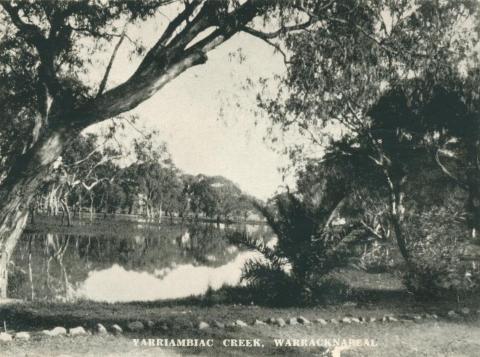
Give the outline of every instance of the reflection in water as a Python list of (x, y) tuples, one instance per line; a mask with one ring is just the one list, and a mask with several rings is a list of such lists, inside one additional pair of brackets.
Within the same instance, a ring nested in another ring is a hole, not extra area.
[(180, 265), (167, 271), (157, 272), (157, 276), (147, 272), (128, 271), (116, 264), (109, 269), (91, 272), (86, 280), (77, 290), (77, 297), (86, 298), (97, 301), (115, 302), (138, 301), (144, 301), (179, 298), (202, 294), (206, 292), (208, 288), (218, 289), (224, 285), (237, 285), (240, 281), (241, 271), (247, 259), (259, 257), (259, 254), (254, 252), (242, 252), (231, 262), (218, 267), (196, 266), (190, 264)]
[(241, 230), (267, 242), (271, 237), (271, 233), (262, 226), (230, 226), (222, 228), (207, 224), (192, 225), (187, 227), (178, 225), (157, 226), (145, 224), (140, 227), (134, 222), (112, 222), (112, 231), (100, 231), (95, 227), (84, 234), (55, 233), (56, 226), (50, 226), (47, 233), (26, 233), (17, 246), (13, 258), (12, 268), (9, 277), (9, 295), (15, 298), (38, 300), (70, 300), (81, 297), (88, 299), (112, 301), (149, 300), (181, 297), (204, 293), (209, 286), (215, 289), (224, 284), (231, 285), (238, 284), (243, 264), (251, 257), (255, 257), (255, 253), (243, 251), (231, 245), (226, 236), (233, 230)]

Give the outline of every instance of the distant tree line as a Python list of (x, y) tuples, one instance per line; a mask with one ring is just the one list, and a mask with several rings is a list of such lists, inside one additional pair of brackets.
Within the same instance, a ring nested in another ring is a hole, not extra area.
[(51, 173), (39, 190), (32, 205), (32, 211), (38, 211), (50, 215), (62, 215), (62, 223), (70, 225), (74, 217), (93, 220), (95, 214), (101, 213), (105, 216), (118, 213), (142, 216), (148, 221), (161, 223), (164, 216), (172, 220), (176, 217), (181, 220), (207, 218), (217, 222), (246, 221), (256, 210), (253, 203), (257, 199), (242, 192), (238, 185), (221, 176), (191, 175), (181, 172), (172, 161), (165, 146), (154, 147), (150, 139), (138, 140), (134, 142), (133, 158), (131, 163), (122, 163), (122, 154), (119, 150), (100, 142), (98, 135), (90, 133), (81, 136), (68, 146), (56, 163)]

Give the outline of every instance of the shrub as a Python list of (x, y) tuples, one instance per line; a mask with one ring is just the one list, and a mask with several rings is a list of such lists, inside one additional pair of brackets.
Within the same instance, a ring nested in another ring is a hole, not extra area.
[(406, 225), (410, 239), (410, 248), (412, 256), (413, 267), (404, 274), (403, 280), (408, 290), (418, 296), (428, 298), (454, 296), (459, 297), (479, 290), (480, 284), (480, 272), (477, 267), (480, 262), (465, 258), (465, 250), (472, 246), (469, 238), (467, 229), (463, 226), (459, 212), (455, 207), (441, 206), (410, 217)]
[(301, 304), (311, 304), (321, 300), (322, 284), (321, 278), (337, 267), (344, 266), (351, 251), (348, 246), (347, 236), (352, 227), (347, 225), (340, 227), (331, 227), (330, 223), (332, 215), (337, 208), (339, 201), (328, 206), (316, 206), (310, 205), (293, 194), (289, 193), (276, 197), (274, 210), (266, 207), (257, 207), (266, 218), (267, 222), (279, 240), (274, 248), (270, 248), (262, 241), (250, 237), (246, 234), (232, 234), (229, 239), (262, 253), (265, 259), (249, 261), (244, 268), (242, 279), (258, 293), (257, 299), (259, 303), (268, 303), (276, 305)]
[(380, 244), (376, 241), (374, 241), (370, 248), (364, 252), (361, 256), (359, 260), (359, 267), (363, 270), (369, 273), (382, 273), (387, 272), (391, 270), (395, 264), (389, 247), (385, 245)]

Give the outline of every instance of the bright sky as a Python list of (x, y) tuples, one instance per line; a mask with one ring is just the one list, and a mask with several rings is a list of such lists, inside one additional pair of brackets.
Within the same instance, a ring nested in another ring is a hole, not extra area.
[[(286, 164), (286, 159), (273, 151), (262, 140), (266, 134), (267, 120), (261, 120), (257, 126), (252, 110), (256, 110), (256, 91), (241, 89), (248, 79), (255, 81), (260, 77), (271, 77), (275, 74), (283, 73), (285, 69), (281, 56), (265, 43), (247, 34), (239, 34), (208, 54), (208, 63), (188, 70), (168, 84), (149, 100), (143, 103), (132, 112), (141, 117), (136, 126), (157, 129), (162, 133), (159, 139), (166, 142), (175, 164), (185, 172), (193, 174), (222, 175), (237, 183), (246, 192), (264, 199), (272, 195), (282, 183), (282, 178), (277, 168)], [(115, 61), (109, 81), (109, 87), (122, 82), (134, 71), (138, 64), (138, 60), (130, 60), (123, 44)], [(153, 23), (144, 27), (132, 36), (147, 38), (147, 49), (162, 31)], [(242, 62), (230, 56), (240, 48), (245, 58)], [(103, 68), (98, 68), (98, 72), (102, 74)]]
[[(266, 120), (262, 121), (256, 126), (252, 110), (256, 110), (255, 91), (242, 90), (241, 87), (249, 77), (255, 80), (260, 76), (270, 76), (283, 70), (283, 62), (270, 48), (259, 41), (246, 35), (239, 35), (211, 54), (206, 64), (189, 70), (173, 81), (135, 111), (141, 118), (141, 124), (159, 129), (162, 139), (166, 141), (174, 161), (179, 168), (193, 174), (222, 175), (239, 184), (242, 189), (261, 198), (268, 198), (282, 182), (277, 168), (286, 161), (267, 147), (262, 138), (266, 133)], [(234, 59), (229, 61), (229, 53), (240, 47), (246, 58), (243, 64)], [(240, 108), (235, 104), (240, 102)]]

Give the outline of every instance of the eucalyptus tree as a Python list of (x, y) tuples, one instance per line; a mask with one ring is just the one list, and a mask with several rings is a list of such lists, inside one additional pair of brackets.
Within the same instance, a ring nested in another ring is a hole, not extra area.
[[(428, 97), (434, 84), (439, 80), (466, 72), (474, 63), (478, 40), (478, 3), (474, 1), (403, 1), (356, 2), (355, 12), (344, 6), (333, 7), (329, 20), (308, 31), (288, 35), (284, 49), (289, 65), (277, 96), (260, 96), (259, 104), (268, 113), (273, 125), (280, 127), (284, 132), (296, 131), (306, 138), (309, 144), (325, 147), (333, 143), (347, 155), (361, 152), (373, 164), (381, 175), (388, 194), (389, 219), (402, 255), (408, 263), (410, 258), (402, 226), (405, 215), (404, 198), (409, 173), (417, 153), (427, 141), (434, 130), (426, 131), (417, 121), (423, 95)], [(294, 157), (299, 157), (307, 151), (297, 143), (289, 149)]]
[[(83, 129), (119, 115), (136, 107), (188, 69), (206, 62), (208, 53), (228, 40), (238, 32), (247, 31), (257, 37), (274, 37), (291, 30), (299, 30), (310, 26), (314, 20), (304, 10), (330, 7), (335, 2), (324, 0), (294, 3), (262, 0), (230, 1), (208, 1), (204, 0), (176, 1), (172, 0), (52, 1), (2, 0), (0, 4), (1, 57), (0, 66), (2, 114), (2, 173), (0, 219), (1, 253), (0, 274), (2, 278), (1, 295), (6, 295), (8, 261), (27, 220), (29, 203), (53, 163), (61, 154), (66, 144), (76, 138)], [(108, 88), (109, 75), (119, 47), (129, 39), (128, 26), (140, 26), (151, 17), (165, 23), (164, 9), (175, 13), (156, 36), (156, 41), (150, 49), (137, 48), (141, 61), (134, 73), (122, 84)], [(106, 64), (104, 74), (93, 80), (85, 80), (85, 74), (90, 78), (95, 77), (91, 62), (94, 55), (105, 54), (108, 49), (112, 54)], [(273, 32), (266, 33), (254, 28), (256, 18), (263, 16), (266, 20), (270, 11), (279, 15)], [(297, 15), (300, 10), (305, 16)], [(116, 41), (115, 46), (107, 46)]]

